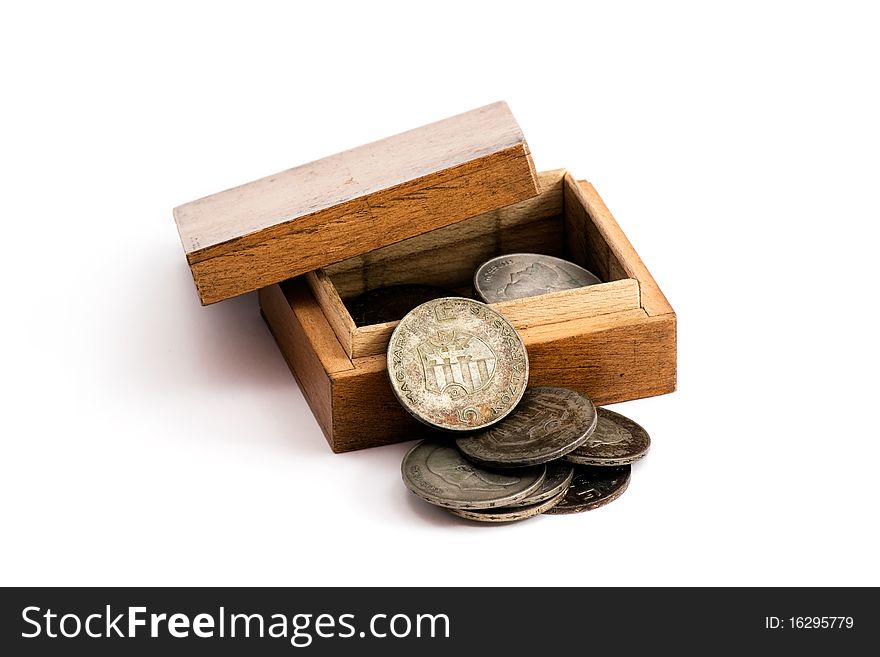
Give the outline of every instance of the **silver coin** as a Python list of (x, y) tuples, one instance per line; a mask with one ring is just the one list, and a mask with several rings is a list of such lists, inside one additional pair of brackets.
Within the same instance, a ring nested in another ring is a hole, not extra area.
[(487, 305), (471, 299), (456, 297), (446, 297), (421, 304), (408, 313), (400, 322), (391, 336), (387, 353), (387, 367), (393, 392), (405, 409), (417, 419), (431, 426), (452, 431), (467, 431), (490, 426), (508, 415), (522, 398), (528, 379), (528, 360), (525, 346), (514, 328), (503, 316)]
[(474, 276), (474, 290), (477, 298), (489, 303), (521, 298), (602, 283), (597, 276), (576, 264), (556, 257), (539, 254), (518, 253), (499, 256), (489, 260), (478, 267)]
[(499, 467), (514, 467), (545, 463), (561, 457), (582, 445), (590, 436), (597, 423), (596, 409), (590, 400), (574, 390), (554, 387), (534, 387), (527, 390), (515, 411), (503, 420), (491, 427), (458, 439), (455, 444), (469, 458), (481, 464)]
[(564, 457), (570, 462), (583, 465), (604, 466), (619, 466), (633, 463), (644, 457), (650, 449), (650, 438), (647, 432), (639, 425), (625, 416), (604, 408), (598, 408), (598, 422), (595, 430), (584, 444)]
[(462, 509), (479, 509), (510, 506), (539, 489), (545, 477), (546, 465), (503, 472), (484, 469), (471, 463), (449, 441), (424, 440), (412, 448), (403, 459), (401, 470), (404, 483), (414, 493), (426, 501), (438, 506)]
[(576, 466), (572, 482), (561, 501), (546, 512), (550, 514), (563, 514), (580, 513), (594, 509), (609, 503), (620, 497), (630, 484), (631, 466), (627, 465), (616, 467)]
[(554, 497), (561, 492), (566, 491), (571, 484), (574, 472), (574, 466), (566, 461), (558, 460), (546, 464), (547, 470), (544, 481), (542, 482), (541, 487), (528, 497), (510, 506), (512, 507), (525, 506), (538, 504)]
[(566, 490), (562, 490), (544, 501), (525, 506), (518, 506), (505, 508), (482, 510), (447, 509), (453, 514), (463, 518), (480, 522), (495, 523), (502, 523), (518, 521), (539, 515), (549, 511), (563, 500), (566, 495)]

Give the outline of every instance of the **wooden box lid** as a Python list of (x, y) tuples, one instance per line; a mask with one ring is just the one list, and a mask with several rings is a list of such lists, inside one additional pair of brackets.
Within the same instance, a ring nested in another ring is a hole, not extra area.
[(209, 304), (279, 282), (286, 279), (537, 195), (540, 191), (526, 140), (505, 102), (498, 102), (187, 203), (174, 209), (174, 217), (202, 304)]

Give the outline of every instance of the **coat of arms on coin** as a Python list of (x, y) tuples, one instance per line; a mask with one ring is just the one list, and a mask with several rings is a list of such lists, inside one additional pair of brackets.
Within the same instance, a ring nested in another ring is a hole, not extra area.
[(446, 297), (421, 304), (408, 313), (400, 322), (391, 337), (387, 354), (387, 365), (393, 391), (406, 410), (425, 424), (443, 429), (456, 431), (477, 429), (494, 424), (510, 413), (522, 397), (528, 380), (528, 359), (524, 344), (512, 325), (501, 315), (485, 304), (466, 298)]

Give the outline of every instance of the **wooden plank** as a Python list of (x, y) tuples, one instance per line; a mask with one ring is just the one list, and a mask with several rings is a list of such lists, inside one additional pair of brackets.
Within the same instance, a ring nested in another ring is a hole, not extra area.
[[(538, 296), (495, 303), (490, 305), (500, 312), (519, 330), (539, 326), (556, 324), (574, 319), (585, 318), (641, 308), (638, 282), (631, 278), (609, 283), (556, 292)], [(354, 333), (351, 354), (353, 358), (384, 354), (393, 331), (399, 323), (395, 321), (357, 328)]]
[[(278, 284), (259, 290), (258, 297), (262, 314), (302, 392), (326, 438), (332, 445), (332, 402), (330, 377), (312, 345), (313, 338), (300, 322), (288, 299)], [(293, 293), (293, 302), (298, 310), (308, 301), (300, 294)]]
[(520, 129), (505, 103), (497, 103), (292, 169), (179, 206), (173, 213), (202, 303), (211, 303), (277, 282), (530, 197), (540, 192), (528, 148)]
[(325, 268), (343, 300), (368, 290), (389, 285), (414, 282), (450, 288), (470, 287), (473, 271), (484, 261), (499, 254), (526, 250), (562, 255), (562, 181), (565, 169), (537, 174), (543, 193), (532, 199), (477, 215), (456, 224), (421, 234), (403, 241), (331, 265)]
[(351, 357), (353, 359), (376, 355), (383, 355), (386, 353), (388, 344), (392, 333), (399, 323), (399, 321), (393, 321), (384, 323), (360, 327), (357, 328), (353, 336)]
[(352, 354), (352, 337), (357, 328), (353, 319), (344, 304), (332, 282), (323, 269), (319, 269), (304, 275), (304, 278), (333, 331), (349, 358)]
[(411, 440), (425, 436), (427, 429), (404, 410), (392, 392), (388, 378), (385, 359), (383, 355), (357, 359), (354, 368), (335, 377), (332, 383), (332, 395), (334, 411), (333, 422), (333, 440), (330, 447), (337, 453)]
[[(676, 385), (676, 328), (674, 315), (650, 317), (642, 309), (557, 324), (551, 332), (546, 326), (521, 331), (528, 348), (530, 363), (530, 385), (552, 385), (570, 387), (590, 396), (596, 404), (607, 404), (672, 392)], [(420, 438), (424, 435), (425, 428), (407, 414), (394, 397), (388, 382), (385, 357), (380, 355), (352, 360), (353, 368), (332, 376), (333, 428), (331, 446), (336, 453)]]
[(495, 303), (491, 306), (502, 314), (520, 331), (533, 327), (558, 324), (577, 319), (589, 318), (639, 308), (639, 285), (635, 279), (624, 279), (606, 283), (546, 294), (538, 296)]
[(600, 331), (626, 323), (642, 321), (647, 315), (641, 307), (593, 317), (574, 318), (563, 322), (536, 325), (519, 331), (521, 337), (528, 348), (558, 341), (576, 335), (593, 331)]
[(575, 330), (566, 336), (559, 334), (551, 339), (534, 340), (532, 335), (523, 337), (529, 340), (530, 385), (552, 385), (573, 388), (587, 395), (597, 404), (608, 404), (673, 392), (676, 388), (676, 319), (674, 314), (645, 316), (631, 316), (582, 332)]
[(587, 181), (576, 181), (568, 174), (565, 181), (566, 199), (572, 198), (585, 208), (596, 230), (601, 235), (601, 239), (607, 246), (606, 255), (610, 277), (624, 276), (637, 279), (640, 284), (642, 306), (650, 316), (669, 314), (674, 312), (671, 306), (645, 265), (593, 186)]
[(595, 224), (573, 178), (568, 174), (563, 183), (565, 257), (586, 268), (607, 282), (631, 277), (621, 266), (613, 250), (609, 248), (606, 237)]
[(324, 370), (329, 374), (352, 369), (353, 365), (338, 340), (319, 305), (302, 277), (297, 277), (281, 284), (281, 288), (295, 316)]

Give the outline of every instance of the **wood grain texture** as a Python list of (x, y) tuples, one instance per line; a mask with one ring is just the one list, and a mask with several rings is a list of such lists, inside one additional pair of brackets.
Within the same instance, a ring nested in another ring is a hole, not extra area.
[(213, 303), (411, 237), (536, 195), (539, 191), (528, 147), (519, 128), (505, 103), (497, 103), (292, 169), (179, 206), (173, 213), (202, 303)]
[[(592, 236), (587, 238), (606, 245), (604, 256), (609, 278), (628, 277), (637, 279), (640, 284), (643, 307), (650, 316), (669, 314), (674, 312), (671, 306), (645, 265), (593, 186), (588, 181), (576, 181), (568, 174), (565, 181), (566, 207), (577, 208), (582, 207), (589, 216), (591, 228), (589, 232)], [(592, 235), (593, 231), (600, 237)]]
[(391, 335), (399, 323), (399, 321), (392, 321), (379, 324), (358, 327), (354, 333), (351, 345), (352, 349), (349, 355), (353, 359), (376, 355), (384, 355), (386, 351)]
[[(556, 292), (539, 296), (489, 304), (501, 313), (519, 330), (531, 327), (565, 322), (572, 319), (595, 316), (640, 308), (639, 283), (633, 279), (624, 279), (604, 284)], [(393, 331), (400, 322), (395, 321), (356, 328), (352, 337), (350, 357), (355, 358), (384, 354)], [(347, 337), (344, 332), (336, 332), (341, 341)], [(554, 309), (548, 314), (548, 308)]]
[(561, 217), (563, 206), (562, 185), (565, 169), (536, 174), (542, 192), (532, 199), (486, 212), (449, 226), (421, 234), (400, 242), (356, 256), (324, 268), (343, 299), (358, 295), (369, 289), (404, 283), (421, 283), (450, 288), (471, 287), (473, 270), (484, 261), (502, 253), (526, 250), (562, 255), (562, 230)]
[(618, 261), (616, 253), (610, 248), (605, 235), (595, 223), (584, 202), (584, 195), (579, 192), (577, 183), (568, 173), (563, 181), (564, 214), (563, 218), (564, 228), (565, 257), (593, 272), (604, 281), (612, 281), (631, 277)]
[(639, 308), (639, 284), (633, 279), (625, 279), (606, 283), (546, 294), (538, 296), (493, 303), (491, 306), (504, 315), (520, 331), (534, 327), (563, 323), (576, 319), (589, 318)]
[(352, 353), (352, 340), (357, 328), (354, 321), (339, 295), (336, 288), (323, 269), (319, 269), (303, 275), (305, 281), (311, 290), (316, 301), (322, 310), (335, 335), (349, 358)]
[(579, 325), (580, 320), (574, 320), (564, 336), (562, 326), (556, 325), (557, 332), (552, 336), (525, 335), (530, 361), (530, 385), (552, 385), (573, 388), (587, 395), (597, 404), (608, 404), (673, 392), (676, 388), (676, 319), (674, 313), (651, 317), (642, 310), (625, 312), (614, 322), (611, 315), (585, 320), (593, 326)]
[(396, 399), (389, 383), (384, 354), (355, 360), (353, 369), (335, 377), (332, 386), (332, 396), (334, 409), (333, 424), (333, 439), (329, 442), (333, 452), (343, 452), (415, 439), (427, 436), (427, 428), (407, 413)]
[(294, 288), (288, 288), (288, 294), (284, 293), (278, 284), (259, 290), (258, 295), (261, 312), (320, 427), (329, 441), (332, 441), (332, 405), (330, 376), (322, 364), (322, 357), (327, 358), (328, 347), (318, 336), (309, 333), (298, 318), (291, 305), (295, 306), (298, 310), (308, 308), (309, 301)]

